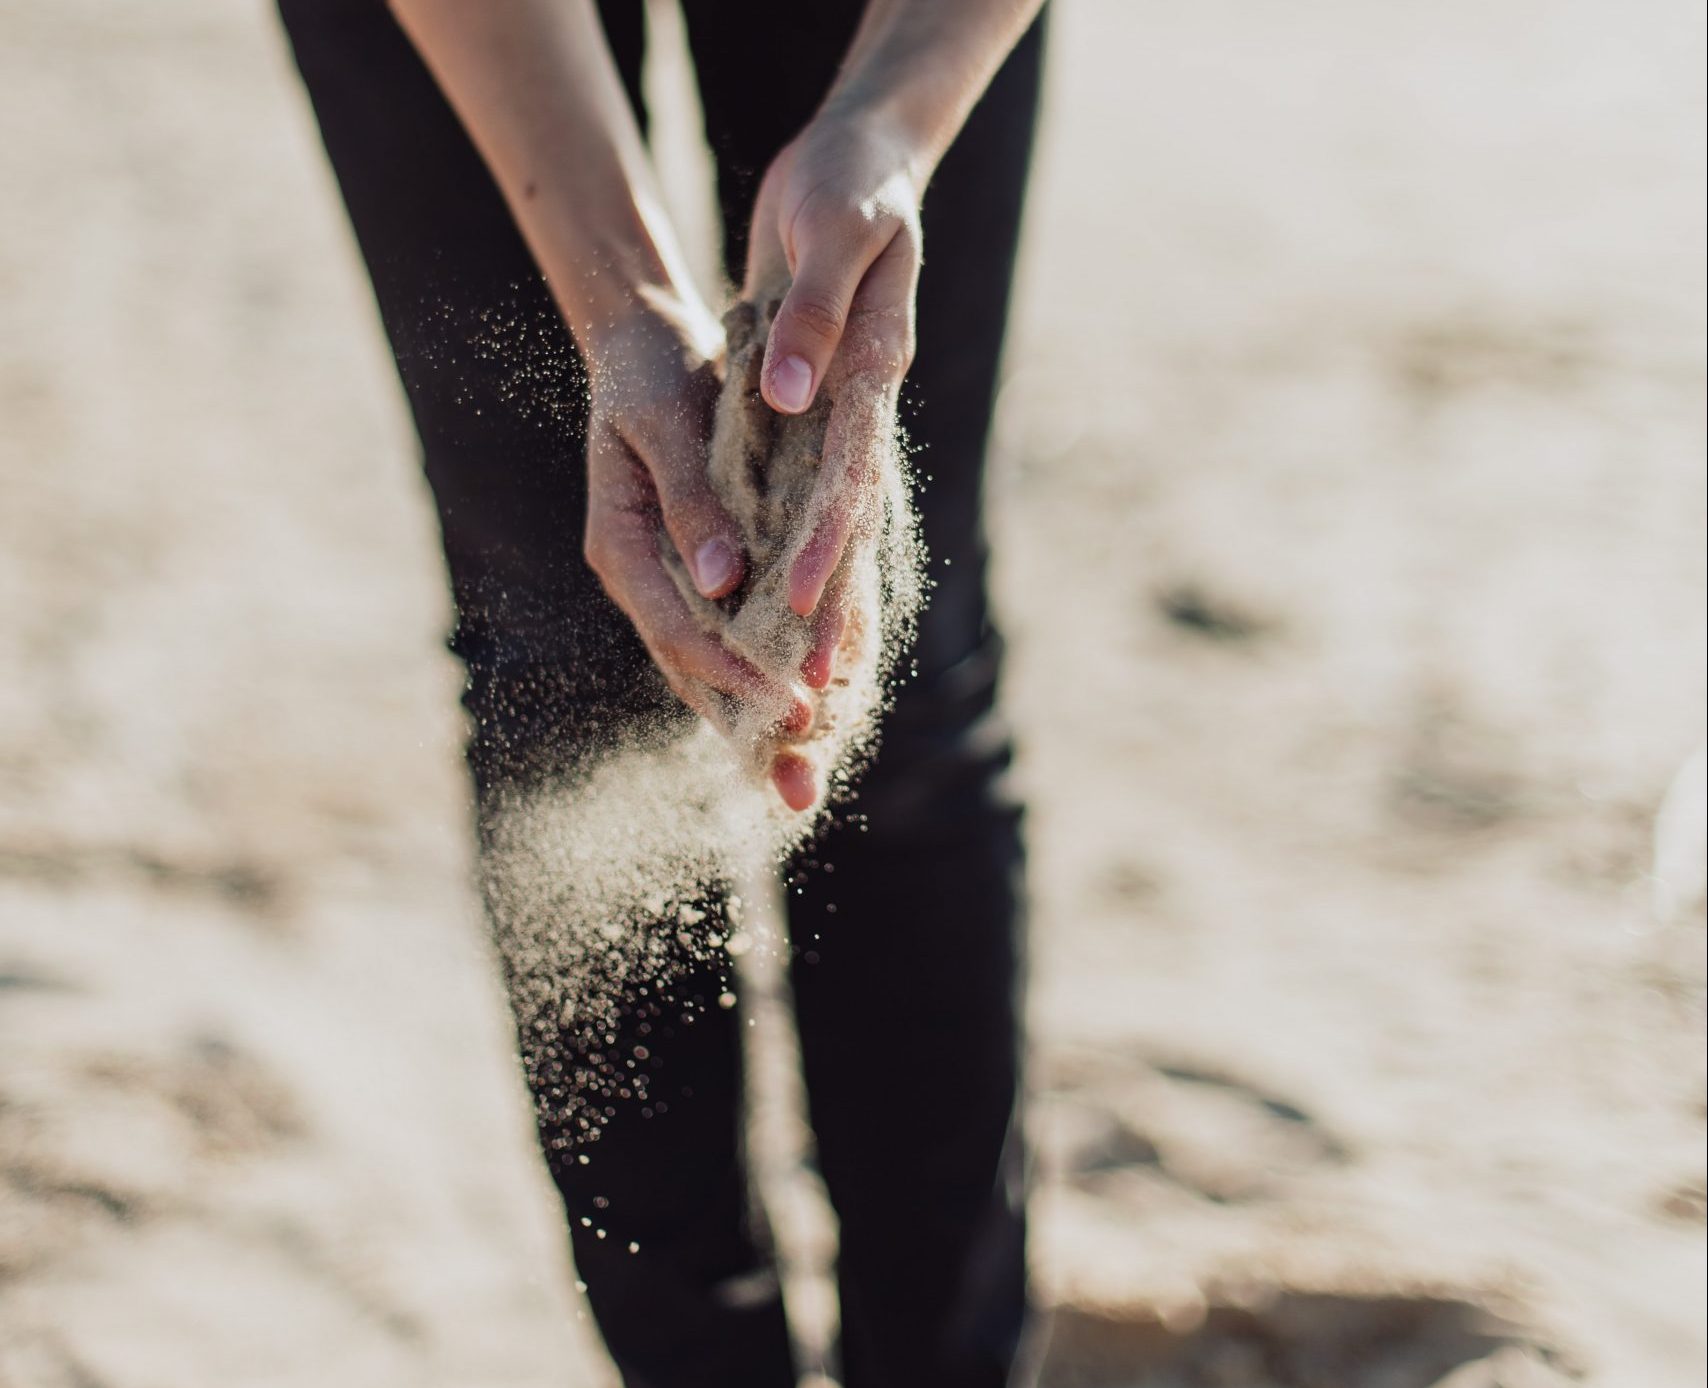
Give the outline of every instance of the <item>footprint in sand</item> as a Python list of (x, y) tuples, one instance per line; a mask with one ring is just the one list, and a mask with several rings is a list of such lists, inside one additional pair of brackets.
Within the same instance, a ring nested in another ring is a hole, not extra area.
[(1077, 1056), (1056, 1062), (1057, 1082), (1043, 1090), (1041, 1124), (1046, 1164), (1054, 1176), (1093, 1193), (1137, 1199), (1173, 1196), (1231, 1205), (1265, 1199), (1294, 1178), (1322, 1166), (1342, 1164), (1349, 1156), (1345, 1144), (1298, 1103), (1212, 1068), (1174, 1061), (1140, 1061), (1116, 1056)]
[(1701, 1176), (1691, 1176), (1663, 1190), (1654, 1201), (1655, 1211), (1668, 1220), (1691, 1225), (1701, 1225), (1708, 1222), (1708, 1190)]
[(1581, 1372), (1568, 1355), (1475, 1300), (1437, 1294), (1387, 1295), (1295, 1291), (1269, 1287), (1209, 1301), (1189, 1316), (1163, 1316), (1150, 1307), (1063, 1307), (1055, 1313), (1043, 1388), (1563, 1388), (1581, 1380)]

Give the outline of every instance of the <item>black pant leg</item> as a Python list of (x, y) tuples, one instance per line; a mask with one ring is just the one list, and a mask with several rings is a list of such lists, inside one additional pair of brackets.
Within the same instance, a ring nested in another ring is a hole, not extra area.
[(743, 277), (751, 213), (763, 175), (780, 149), (804, 128), (827, 93), (866, 7), (864, 0), (680, 0), (705, 116), (705, 135), (713, 157), (724, 238), (724, 264), (732, 282), (739, 285)]
[[(1002, 647), (986, 605), (982, 477), (1037, 108), (1043, 48), (1041, 23), (1019, 45), (944, 161), (924, 204), (926, 265), (919, 290), (919, 353), (905, 392), (920, 474), (922, 520), (937, 585), (921, 624), (917, 678), (902, 690), (849, 822), (830, 830), (796, 867), (789, 902), (796, 998), (810, 1108), (827, 1185), (840, 1217), (844, 1371), (849, 1388), (992, 1388), (1009, 1382), (1026, 1314), (1024, 1186), (1018, 1111), (1023, 912), (1020, 812), (1004, 785), (1012, 749), (995, 704)], [(743, 7), (749, 22), (736, 26), (717, 0), (685, 0), (717, 173), (731, 274), (739, 275), (753, 198), (770, 157), (811, 117), (862, 10), (857, 0), (806, 6), (771, 0)]]
[(843, 1357), (847, 1388), (998, 1388), (1012, 1381), (1026, 1321), (1024, 1152), (1018, 1117), (1024, 916), (1021, 814), (1006, 784), (1012, 745), (996, 704), (1002, 647), (987, 606), (982, 479), (1038, 99), (1042, 26), (1023, 39), (947, 155), (924, 202), (926, 262), (918, 297), (919, 351), (905, 391), (934, 590), (921, 623), (916, 677), (901, 690), (849, 820), (829, 832), (802, 864), (789, 899), (803, 1058), (823, 1172), (840, 1214)]
[[(495, 811), (516, 791), (571, 768), (607, 735), (675, 707), (628, 623), (606, 598), (580, 557), (585, 504), (582, 378), (571, 341), (496, 188), (449, 107), (380, 0), (281, 0), (282, 13), (367, 266), (416, 424), (439, 516), (458, 615), (453, 647), (467, 664), (470, 752), (485, 842)], [(726, 981), (716, 969), (685, 962), (668, 987), (628, 998), (609, 1040), (574, 1022), (546, 1043), (564, 1072), (588, 1069), (617, 1076), (594, 1096), (602, 1128), (597, 1142), (558, 1120), (563, 1096), (541, 1092), (542, 1147), (569, 1214), (578, 1265), (602, 1331), (631, 1388), (782, 1388), (795, 1382), (775, 1278), (762, 1236), (749, 1217), (740, 1123), (740, 1038), (736, 1015), (715, 1005)], [(606, 22), (631, 97), (638, 93), (642, 10), (639, 0), (610, 0)], [(644, 1093), (621, 1082), (640, 1046), (650, 1081)], [(564, 1076), (533, 1074), (536, 1087), (562, 1084)]]

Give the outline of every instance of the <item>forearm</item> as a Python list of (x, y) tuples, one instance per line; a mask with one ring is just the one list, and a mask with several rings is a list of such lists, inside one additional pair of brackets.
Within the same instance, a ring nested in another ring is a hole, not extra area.
[(640, 300), (670, 300), (691, 290), (641, 140), (591, 0), (391, 0), (392, 9), (432, 72), (485, 160), (549, 282), (567, 322), (582, 346)]
[(1042, 0), (871, 0), (823, 109), (825, 113), (879, 118), (901, 133), (913, 151), (915, 183), (922, 188), (998, 68), (1042, 7)]

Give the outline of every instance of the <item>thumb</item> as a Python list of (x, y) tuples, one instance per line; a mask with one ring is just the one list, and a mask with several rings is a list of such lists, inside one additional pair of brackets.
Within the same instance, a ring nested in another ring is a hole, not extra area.
[(804, 413), (811, 405), (843, 337), (856, 296), (866, 272), (884, 248), (884, 240), (873, 234), (879, 229), (864, 217), (829, 218), (804, 209), (794, 228), (795, 276), (773, 321), (768, 336), (761, 382), (764, 399), (773, 409), (786, 414)]

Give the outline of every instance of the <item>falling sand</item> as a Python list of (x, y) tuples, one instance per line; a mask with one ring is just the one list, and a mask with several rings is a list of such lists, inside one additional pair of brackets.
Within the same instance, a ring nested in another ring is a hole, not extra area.
[[(742, 909), (728, 885), (771, 872), (845, 800), (873, 750), (899, 656), (910, 642), (924, 593), (923, 562), (892, 389), (853, 380), (827, 384), (803, 416), (779, 416), (759, 396), (759, 373), (779, 292), (736, 304), (726, 316), (727, 358), (707, 466), (712, 487), (742, 530), (748, 553), (747, 576), (738, 591), (716, 602), (699, 596), (669, 538), (660, 531), (660, 554), (699, 623), (785, 691), (799, 686), (801, 668), (817, 638), (814, 619), (794, 613), (788, 602), (789, 571), (826, 514), (821, 475), (830, 467), (863, 487), (870, 499), (825, 590), (847, 610), (828, 687), (811, 695), (812, 723), (799, 735), (782, 731), (788, 696), (740, 704), (705, 690), (705, 702), (726, 713), (716, 730), (703, 720), (674, 737), (640, 726), (570, 779), (533, 791), (504, 810), (490, 827), (484, 886), (521, 1032), (523, 1056), (544, 1115), (566, 1143), (598, 1134), (613, 1098), (646, 1099), (646, 1067), (607, 1054), (618, 1019), (635, 1011), (691, 1017), (719, 999), (705, 995), (704, 978), (727, 969), (725, 946)], [(797, 814), (784, 805), (765, 775), (774, 756), (784, 751), (806, 759), (821, 793), (815, 810)], [(675, 986), (692, 973), (694, 988)]]

